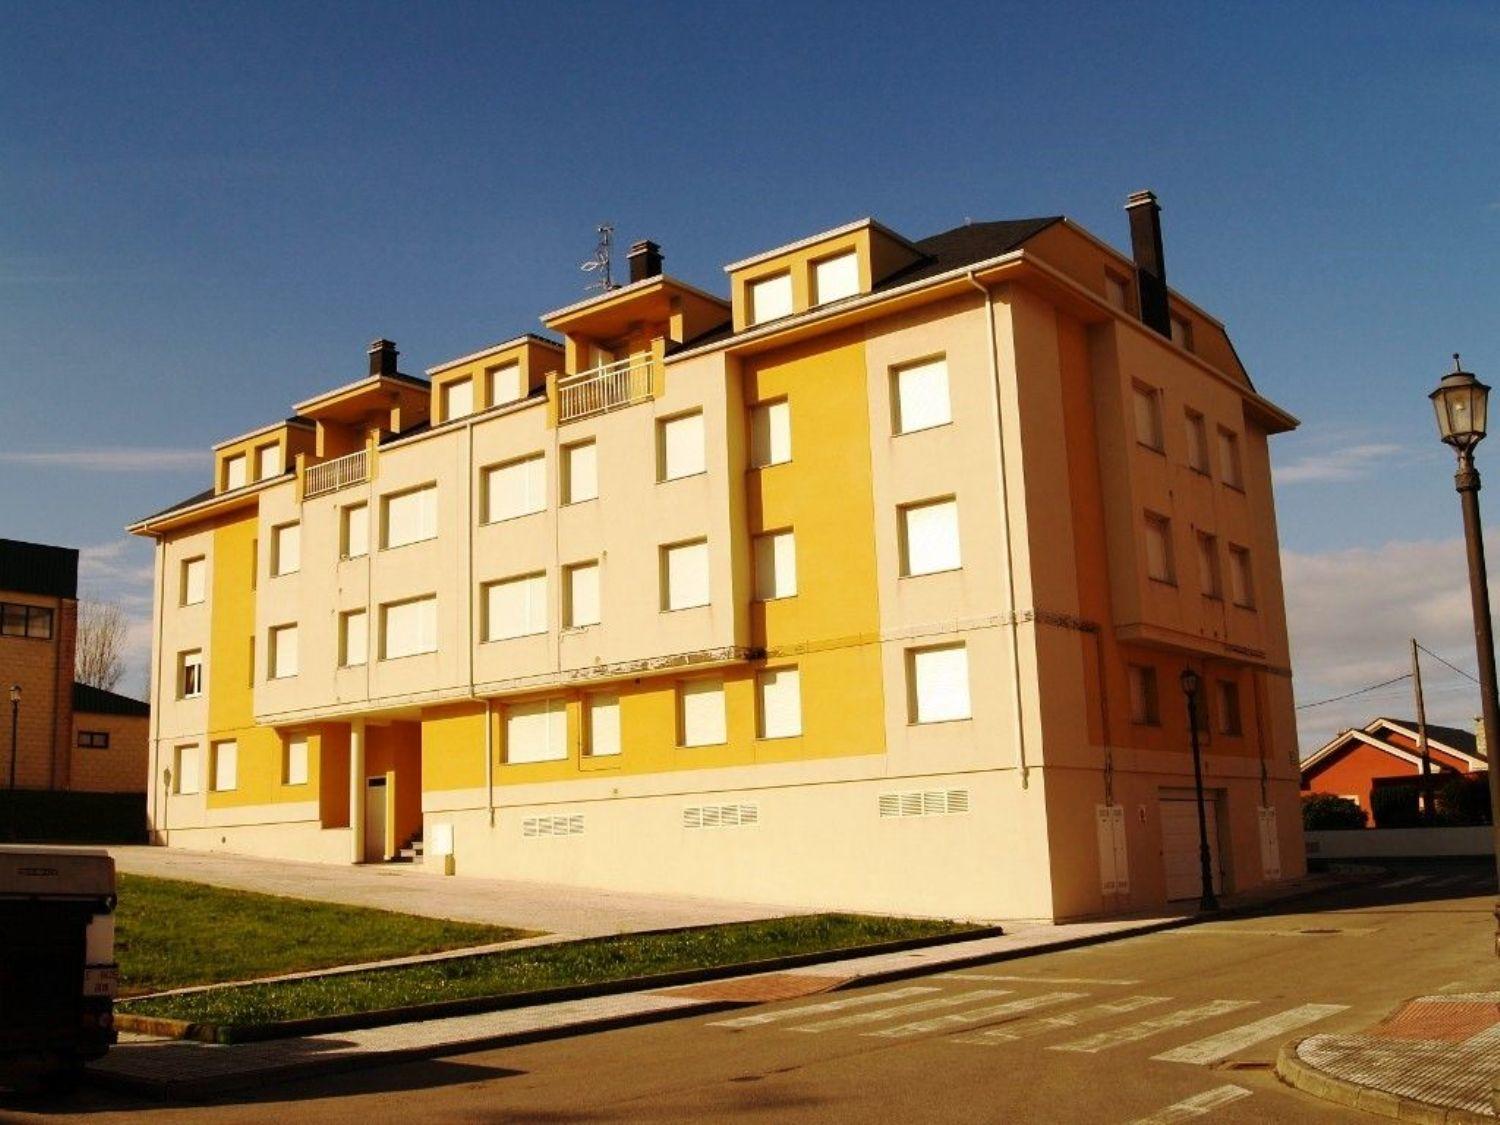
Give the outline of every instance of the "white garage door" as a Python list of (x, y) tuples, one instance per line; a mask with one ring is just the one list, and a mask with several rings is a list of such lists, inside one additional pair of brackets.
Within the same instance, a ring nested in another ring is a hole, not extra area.
[[(1160, 801), (1166, 892), (1168, 901), (1199, 898), (1201, 894), (1201, 879), (1199, 857), (1199, 838), (1196, 801), (1192, 799), (1177, 799), (1163, 796)], [(1205, 810), (1213, 887), (1216, 893), (1222, 892), (1222, 866), (1219, 852), (1215, 805), (1206, 795)]]

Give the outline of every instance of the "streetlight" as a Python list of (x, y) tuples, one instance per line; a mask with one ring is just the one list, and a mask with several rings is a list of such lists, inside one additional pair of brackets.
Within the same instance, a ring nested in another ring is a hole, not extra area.
[[(1488, 775), (1497, 869), (1500, 876), (1500, 770), (1492, 758), (1500, 733), (1500, 706), (1496, 693), (1496, 669), (1487, 578), (1478, 494), (1482, 482), (1473, 460), (1473, 449), (1486, 435), (1488, 387), (1461, 367), (1458, 353), (1454, 353), (1455, 367), (1429, 396), (1434, 405), (1441, 440), (1454, 448), (1459, 462), (1454, 481), (1461, 500), (1471, 594), (1483, 722), (1488, 755), (1491, 759)], [(1500, 903), (1496, 903), (1496, 953), (1500, 956)]]
[(1213, 890), (1210, 847), (1208, 841), (1197, 714), (1197, 695), (1200, 685), (1200, 677), (1194, 669), (1185, 667), (1180, 676), (1181, 687), (1187, 698), (1188, 715), (1192, 750), (1199, 837), (1199, 842), (1201, 889), (1200, 910), (1206, 912), (1217, 911), (1219, 906)]
[(21, 688), (19, 684), (13, 684), (10, 689), (9, 696), (11, 707), (11, 755), (9, 779), (9, 788), (14, 790), (16, 786), (16, 779), (18, 748), (18, 719), (21, 696)]

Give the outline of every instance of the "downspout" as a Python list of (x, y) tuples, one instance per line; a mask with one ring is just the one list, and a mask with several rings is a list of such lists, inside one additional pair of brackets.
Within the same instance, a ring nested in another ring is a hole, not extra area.
[(988, 340), (988, 356), (996, 408), (995, 416), (998, 460), (998, 480), (1003, 538), (1004, 585), (1006, 599), (1005, 614), (1008, 621), (1010, 636), (1012, 713), (1019, 774), (1022, 788), (1029, 788), (1029, 768), (1026, 755), (1025, 729), (1021, 708), (1021, 684), (1019, 626), (1016, 604), (1013, 543), (1003, 415), (1001, 407), (1001, 382), (998, 361), (998, 344), (993, 315), (993, 305), (989, 288), (980, 282), (972, 270), (965, 275), (969, 283), (984, 295), (984, 309)]
[[(157, 582), (156, 599), (153, 611), (155, 629), (148, 673), (151, 690), (149, 727), (153, 755), (151, 781), (154, 788), (155, 780), (161, 774), (160, 753), (160, 700), (162, 695), (161, 650), (164, 621), (164, 602), (166, 563), (164, 539), (156, 537), (156, 557)], [(168, 843), (167, 814), (170, 785), (163, 775), (162, 780), (161, 823), (159, 830), (163, 846)]]
[[(478, 516), (475, 485), (474, 429), (475, 421), (472, 417), (466, 426), (468, 454), (466, 468), (468, 506), (467, 535), (467, 584), (466, 599), (468, 611), (468, 695), (470, 699), (476, 698), (474, 656), (476, 642), (474, 608), (474, 531)], [(492, 699), (486, 697), (484, 701), (484, 718), (485, 792), (489, 827), (493, 828), (495, 824)]]

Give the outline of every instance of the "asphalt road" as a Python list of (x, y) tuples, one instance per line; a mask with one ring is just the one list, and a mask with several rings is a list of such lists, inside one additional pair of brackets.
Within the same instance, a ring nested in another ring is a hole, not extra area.
[(1493, 870), (1477, 864), (1405, 868), (1376, 883), (1250, 918), (1236, 918), (1101, 945), (703, 1017), (276, 1085), (217, 1104), (165, 1107), (87, 1090), (49, 1102), (0, 1107), (0, 1120), (132, 1121), (149, 1108), (153, 1122), (351, 1122), (420, 1121), (560, 1123), (713, 1121), (736, 1116), (767, 1122), (1170, 1122), (1287, 1122), (1372, 1120), (1280, 1085), (1269, 1068), (1281, 1043), (1315, 1032), (1363, 1029), (1411, 995), (1500, 989), (1500, 969), (1491, 952)]

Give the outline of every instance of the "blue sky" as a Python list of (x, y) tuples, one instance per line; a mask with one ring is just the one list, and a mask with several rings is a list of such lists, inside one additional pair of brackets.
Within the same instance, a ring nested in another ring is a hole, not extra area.
[[(1300, 699), (1310, 701), (1400, 672), (1408, 631), (1469, 669), (1455, 498), (1424, 398), (1455, 349), (1478, 374), (1500, 380), (1500, 76), (1500, 9), (1484, 4), (961, 5), (679, 5), (10, 5), (0, 23), (0, 534), (84, 547), (86, 591), (119, 599), (138, 617), (148, 598), (149, 547), (122, 539), (122, 524), (205, 485), (210, 444), (283, 414), (294, 400), (362, 373), (365, 344), (379, 334), (397, 339), (410, 372), (537, 325), (536, 314), (579, 297), (596, 222), (612, 219), (621, 242), (657, 238), (674, 275), (721, 290), (723, 262), (869, 213), (915, 237), (974, 219), (1064, 213), (1123, 247), (1125, 195), (1149, 186), (1163, 199), (1169, 281), (1225, 320), (1260, 389), (1305, 421), (1274, 448)], [(1401, 690), (1303, 714), (1304, 741), (1373, 708), (1406, 710)], [(1465, 680), (1433, 669), (1438, 715), (1459, 722), (1475, 708)]]

